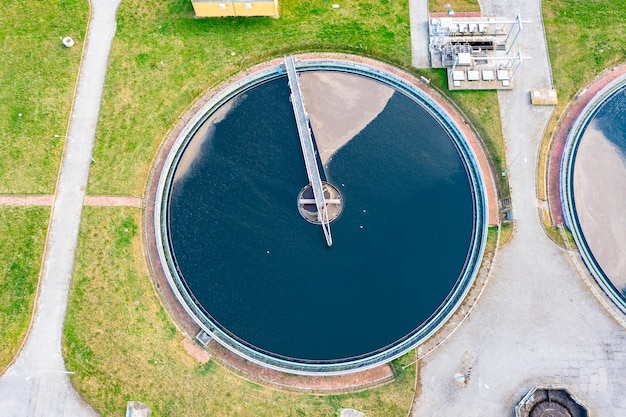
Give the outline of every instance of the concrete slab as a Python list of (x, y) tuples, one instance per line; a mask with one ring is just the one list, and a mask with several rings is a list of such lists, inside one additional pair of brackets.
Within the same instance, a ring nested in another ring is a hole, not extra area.
[(428, 46), (429, 39), (428, 26), (428, 0), (409, 0), (410, 22), (410, 27), (412, 51), (412, 65), (417, 68), (430, 68), (430, 62)]

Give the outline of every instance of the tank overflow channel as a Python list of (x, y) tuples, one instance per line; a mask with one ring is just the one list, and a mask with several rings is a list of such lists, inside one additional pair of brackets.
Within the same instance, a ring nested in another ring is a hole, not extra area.
[(322, 180), (319, 171), (317, 157), (311, 131), (310, 122), (304, 106), (304, 101), (299, 82), (299, 77), (296, 71), (295, 64), (293, 57), (287, 56), (284, 61), (289, 83), (292, 104), (309, 183), (299, 194), (298, 199), (299, 213), (308, 221), (315, 224), (321, 225), (328, 247), (332, 246), (332, 238), (330, 226), (330, 222), (338, 217), (342, 210), (342, 199), (339, 190), (334, 186)]

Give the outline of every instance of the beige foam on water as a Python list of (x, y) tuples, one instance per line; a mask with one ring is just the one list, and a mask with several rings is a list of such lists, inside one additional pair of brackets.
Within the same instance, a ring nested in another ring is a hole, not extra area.
[(301, 73), (300, 78), (300, 83), (304, 98), (306, 110), (309, 116), (322, 163), (325, 167), (334, 154), (360, 132), (383, 111), (394, 92), (392, 88), (369, 78), (356, 76), (347, 73), (318, 71)]
[(609, 140), (592, 122), (586, 130), (578, 148), (574, 172), (574, 192), (578, 217), (586, 240), (594, 256), (611, 282), (620, 290), (626, 287), (626, 215), (626, 187), (623, 183), (626, 179), (626, 162), (616, 145)]

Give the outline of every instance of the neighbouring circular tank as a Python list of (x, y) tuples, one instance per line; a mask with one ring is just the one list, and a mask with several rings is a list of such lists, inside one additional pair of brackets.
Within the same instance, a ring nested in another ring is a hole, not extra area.
[(286, 76), (279, 63), (242, 78), (211, 98), (185, 126), (169, 153), (159, 180), (155, 209), (155, 225), (159, 254), (171, 287), (185, 309), (201, 327), (223, 345), (250, 360), (275, 369), (302, 374), (338, 374), (372, 367), (400, 356), (436, 331), (454, 311), (469, 289), (481, 263), (486, 237), (485, 203), (482, 180), (473, 155), (453, 120), (432, 98), (406, 80), (378, 68), (354, 62), (330, 60), (298, 60), (297, 66), (324, 182), (332, 185), (326, 198), (337, 203), (338, 212), (331, 224), (333, 247), (326, 246), (320, 226), (304, 219), (308, 184)]
[(626, 224), (626, 189), (623, 184), (626, 177), (626, 79), (622, 78), (605, 87), (586, 107), (572, 129), (568, 138), (562, 163), (562, 176), (561, 180), (562, 198), (566, 223), (572, 232), (577, 245), (585, 262), (597, 282), (622, 311), (626, 313)]

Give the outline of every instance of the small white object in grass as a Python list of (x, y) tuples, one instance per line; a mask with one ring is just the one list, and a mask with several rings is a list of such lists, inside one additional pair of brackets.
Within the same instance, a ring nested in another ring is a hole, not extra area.
[(18, 113), (18, 117), (21, 118), (22, 117), (22, 113)]
[(69, 48), (73, 46), (75, 44), (73, 39), (70, 37), (66, 37), (62, 39), (62, 42), (65, 47)]
[(340, 7), (339, 4), (332, 4), (332, 8), (334, 9), (338, 9)]
[(235, 56), (236, 54), (236, 52), (232, 51), (231, 54), (231, 56)]

